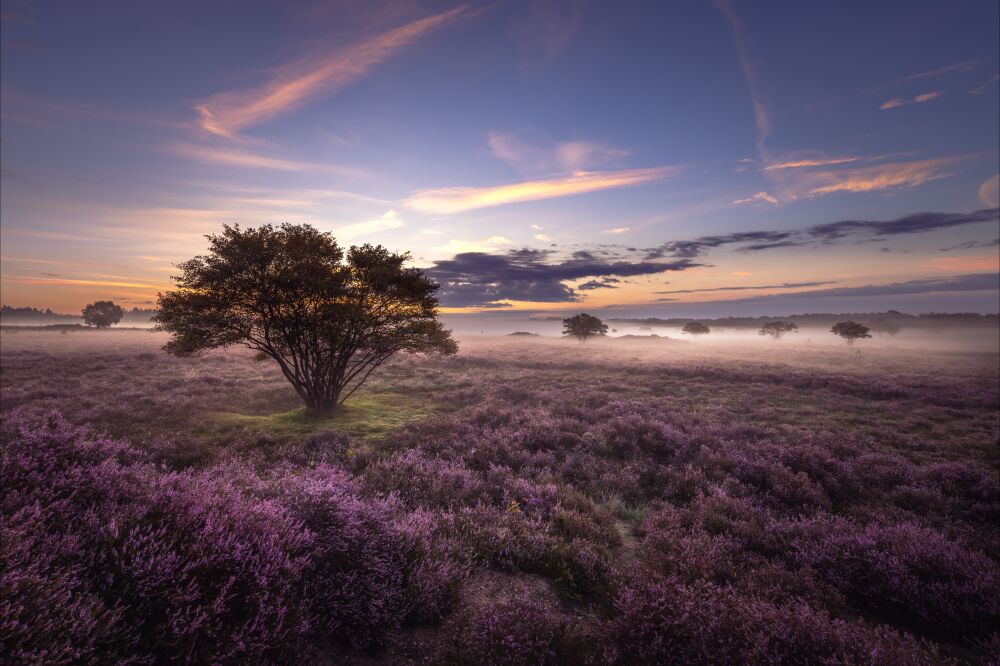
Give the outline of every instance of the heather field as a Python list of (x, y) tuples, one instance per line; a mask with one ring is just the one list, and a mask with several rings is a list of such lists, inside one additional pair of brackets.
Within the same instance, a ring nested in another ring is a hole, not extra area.
[(0, 463), (0, 648), (17, 663), (680, 664), (1000, 664), (1000, 438), (998, 358), (994, 343), (964, 350), (871, 339), (856, 346), (767, 341), (691, 342), (671, 338), (609, 339), (583, 343), (555, 338), (465, 336), (457, 356), (394, 358), (333, 419), (311, 417), (273, 364), (236, 349), (185, 360), (161, 352), (165, 335), (143, 331), (46, 332), (6, 329), (1, 334), (3, 441)]

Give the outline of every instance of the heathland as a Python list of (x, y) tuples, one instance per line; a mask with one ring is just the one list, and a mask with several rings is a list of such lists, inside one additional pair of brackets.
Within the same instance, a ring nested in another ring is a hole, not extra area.
[(0, 642), (17, 660), (48, 663), (189, 662), (255, 663), (526, 664), (854, 663), (879, 664), (988, 663), (1000, 653), (999, 357), (992, 344), (963, 348), (929, 334), (925, 340), (874, 339), (850, 348), (834, 339), (689, 341), (662, 337), (574, 341), (542, 336), (464, 337), (456, 357), (394, 358), (331, 418), (310, 416), (274, 365), (237, 348), (185, 360), (161, 352), (165, 335), (138, 330), (53, 332), (5, 329), (0, 340), (3, 411)]

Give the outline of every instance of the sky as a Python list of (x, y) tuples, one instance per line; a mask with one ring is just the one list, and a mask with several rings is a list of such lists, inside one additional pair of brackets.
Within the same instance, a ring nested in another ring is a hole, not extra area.
[(1000, 6), (995, 0), (815, 3), (690, 0), (671, 2), (502, 1), (478, 3), (394, 1), (79, 3), (2, 0), (0, 295), (4, 304), (74, 312), (93, 300), (110, 298), (128, 307), (152, 307), (179, 263), (206, 250), (205, 237), (227, 224), (306, 223), (333, 233), (342, 245), (370, 243), (412, 253), (412, 262), (438, 282), (444, 312), (496, 316), (592, 311), (624, 316), (672, 316), (887, 310), (997, 312), (1000, 308), (1000, 84)]

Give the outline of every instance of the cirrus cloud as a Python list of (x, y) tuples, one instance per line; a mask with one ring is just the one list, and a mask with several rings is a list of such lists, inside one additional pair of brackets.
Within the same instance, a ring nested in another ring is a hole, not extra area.
[(467, 10), (464, 5), (438, 14), (420, 19), (348, 47), (305, 57), (275, 69), (266, 83), (254, 88), (216, 94), (195, 107), (201, 128), (213, 134), (234, 139), (239, 131), (295, 109), (322, 93), (328, 93), (344, 87), (362, 77), (372, 68), (424, 35), (454, 20)]
[(679, 167), (671, 166), (598, 172), (577, 172), (570, 176), (527, 181), (487, 187), (451, 187), (417, 190), (403, 202), (406, 206), (419, 212), (446, 215), (495, 206), (569, 196), (602, 190), (637, 185), (661, 180), (679, 171)]

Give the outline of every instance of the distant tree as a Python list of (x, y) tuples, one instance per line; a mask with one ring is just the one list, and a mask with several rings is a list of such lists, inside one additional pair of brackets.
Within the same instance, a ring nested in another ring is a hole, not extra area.
[(225, 225), (222, 234), (208, 236), (209, 253), (178, 265), (177, 290), (159, 295), (155, 329), (173, 334), (164, 349), (177, 356), (191, 356), (213, 348), (242, 345), (258, 352), (259, 359), (273, 359), (311, 412), (331, 414), (364, 383), (370, 374), (397, 352), (454, 354), (458, 347), (437, 317), (436, 285), (417, 269), (403, 268), (409, 254), (395, 254), (378, 245), (353, 246), (345, 253), (331, 235), (307, 225), (285, 224), (246, 229)]
[(563, 324), (564, 334), (577, 338), (582, 341), (586, 341), (592, 337), (599, 336), (605, 336), (608, 330), (608, 326), (604, 324), (599, 318), (585, 313), (581, 313), (569, 318), (563, 319)]
[(871, 338), (870, 330), (867, 326), (851, 320), (837, 323), (831, 328), (831, 332), (845, 339), (848, 345), (853, 345), (856, 339)]
[(97, 301), (86, 306), (82, 311), (83, 318), (86, 325), (101, 328), (109, 327), (120, 322), (124, 314), (124, 309), (120, 306), (115, 304), (111, 301)]
[(759, 330), (759, 335), (770, 335), (773, 339), (778, 340), (785, 334), (791, 332), (798, 333), (798, 327), (795, 323), (779, 321), (765, 323)]
[(682, 333), (698, 336), (697, 335), (710, 334), (710, 328), (705, 324), (698, 322), (688, 322), (682, 329)]

